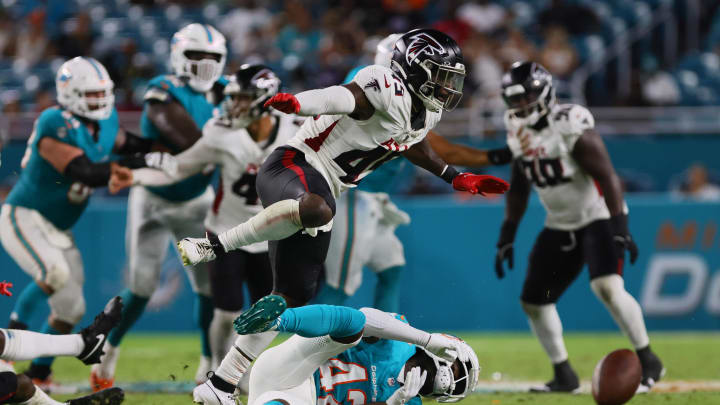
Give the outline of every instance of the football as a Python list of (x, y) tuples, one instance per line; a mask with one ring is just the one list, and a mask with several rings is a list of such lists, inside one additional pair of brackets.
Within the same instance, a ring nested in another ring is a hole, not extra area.
[(642, 375), (642, 368), (638, 357), (633, 351), (626, 349), (620, 349), (612, 352), (599, 361), (595, 368), (592, 379), (592, 393), (595, 400), (598, 405), (619, 405), (624, 404), (632, 398), (636, 391), (641, 381)]

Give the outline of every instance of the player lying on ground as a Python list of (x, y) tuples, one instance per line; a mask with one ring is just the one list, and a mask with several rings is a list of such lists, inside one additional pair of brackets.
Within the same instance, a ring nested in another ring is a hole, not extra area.
[[(207, 122), (203, 128), (203, 136), (190, 148), (176, 156), (177, 170), (173, 175), (158, 170), (117, 168), (110, 182), (111, 193), (132, 185), (157, 186), (172, 184), (202, 172), (209, 165), (217, 165), (221, 171), (221, 185), (212, 208), (206, 212), (205, 226), (210, 234), (217, 235), (250, 218), (262, 210), (255, 188), (257, 170), (270, 153), (293, 136), (304, 119), (291, 115), (270, 112), (263, 104), (278, 92), (281, 82), (271, 69), (263, 65), (243, 65), (231, 78), (224, 90), (225, 99), (220, 116)], [(210, 278), (215, 309), (210, 330), (210, 344), (212, 351), (212, 368), (216, 369), (232, 342), (232, 322), (240, 313), (244, 302), (243, 285), (247, 281), (251, 304), (272, 291), (272, 279), (267, 242), (263, 241), (243, 247), (220, 257), (209, 265)]]
[[(212, 205), (214, 193), (210, 184), (215, 169), (211, 166), (206, 170), (179, 183), (161, 187), (133, 187), (129, 193), (126, 232), (126, 255), (128, 259), (128, 286), (121, 292), (125, 305), (122, 321), (109, 337), (101, 364), (92, 367), (90, 379), (92, 387), (96, 389), (112, 386), (122, 339), (143, 313), (153, 293), (158, 287), (164, 262), (170, 243), (188, 235), (204, 236), (203, 219)], [(202, 135), (201, 129), (212, 116), (221, 98), (225, 81), (222, 77), (227, 51), (224, 36), (210, 25), (194, 23), (184, 27), (174, 34), (171, 41), (170, 63), (171, 74), (158, 75), (149, 82), (144, 97), (140, 126), (142, 134), (155, 147), (177, 154), (191, 147)], [(201, 331), (201, 355), (196, 374), (196, 381), (203, 381), (210, 366), (211, 353), (208, 335), (213, 312), (209, 274), (203, 265), (198, 271), (186, 270), (195, 298), (193, 312), (194, 320)]]
[[(115, 297), (109, 301), (103, 312), (97, 315), (93, 323), (76, 334), (64, 335), (49, 335), (22, 330), (6, 329), (0, 329), (0, 359), (8, 361), (20, 361), (49, 356), (75, 356), (87, 365), (98, 363), (103, 352), (102, 347), (110, 330), (118, 324), (121, 314), (122, 302), (120, 297)], [(31, 405), (56, 405), (62, 404), (50, 398), (24, 374), (18, 375), (11, 371), (0, 371), (0, 403), (17, 403)], [(119, 404), (123, 401), (124, 395), (122, 390), (118, 388), (112, 388), (84, 397), (70, 400), (66, 404), (75, 405), (112, 405)]]
[(570, 104), (557, 104), (550, 74), (539, 64), (531, 62), (516, 62), (503, 78), (502, 86), (503, 96), (508, 108), (505, 117), (508, 144), (515, 158), (512, 170), (512, 187), (507, 194), (505, 220), (502, 226), (495, 263), (498, 278), (504, 276), (503, 263), (506, 259), (513, 268), (513, 242), (517, 227), (525, 211), (532, 182), (547, 212), (545, 227), (539, 235), (532, 250), (521, 299), (532, 328), (553, 364), (555, 378), (540, 389), (544, 391), (576, 391), (579, 387), (578, 377), (570, 365), (562, 334), (562, 326), (555, 304), (566, 289), (577, 277), (586, 263), (589, 269), (592, 290), (603, 303), (636, 349), (643, 368), (642, 390), (647, 390), (662, 377), (664, 370), (661, 362), (650, 349), (648, 336), (639, 304), (625, 289), (622, 277), (625, 251), (629, 251), (631, 264), (636, 261), (638, 250), (628, 231), (627, 208), (624, 204), (621, 183), (614, 169), (602, 140), (594, 129), (594, 118), (584, 106)]
[[(410, 217), (393, 203), (388, 193), (402, 181), (402, 173), (407, 163), (407, 159), (394, 159), (385, 163), (366, 177), (357, 187), (342, 193), (336, 201), (337, 205), (325, 267), (325, 283), (314, 302), (340, 306), (357, 291), (363, 280), (363, 268), (367, 267), (377, 275), (373, 307), (389, 312), (399, 312), (400, 278), (406, 263), (402, 241), (395, 234), (396, 227), (410, 223)], [(481, 150), (451, 142), (430, 130), (426, 138), (434, 151), (448, 164), (476, 168), (491, 165), (505, 165), (513, 159), (509, 149)], [(390, 67), (394, 44), (403, 34), (392, 34), (378, 43), (374, 57), (375, 64)], [(352, 70), (346, 78), (345, 83), (351, 83), (363, 65)]]
[[(410, 327), (403, 318), (370, 308), (364, 308), (359, 311), (351, 308), (325, 305), (310, 305), (300, 308), (288, 309), (270, 323), (259, 322), (247, 311), (234, 324), (239, 334), (262, 332), (272, 330), (294, 333), (287, 341), (262, 353), (258, 358), (251, 373), (248, 403), (254, 405), (274, 403), (295, 404), (382, 403), (397, 405), (408, 403), (421, 403), (420, 395), (444, 402), (458, 401), (474, 390), (478, 380), (479, 366), (477, 357), (472, 349), (462, 340), (443, 334), (432, 334)], [(209, 381), (194, 391), (194, 402), (208, 404), (233, 404), (233, 396), (222, 392)], [(270, 312), (281, 311), (285, 306), (281, 297), (271, 295), (259, 300), (256, 307), (263, 307)]]
[[(153, 166), (162, 168), (164, 153), (150, 153), (150, 143), (120, 127), (114, 104), (113, 83), (104, 67), (92, 58), (77, 57), (64, 63), (57, 72), (55, 82), (59, 106), (46, 108), (36, 120), (21, 164), (23, 169), (18, 182), (14, 185), (0, 212), (0, 241), (10, 256), (34, 280), (19, 296), (11, 316), (10, 329), (27, 329), (27, 324), (35, 309), (49, 298), (51, 313), (41, 332), (54, 334), (69, 333), (86, 312), (82, 288), (84, 273), (82, 259), (71, 230), (86, 208), (93, 188), (107, 186), (113, 166), (119, 163), (131, 167)], [(33, 360), (28, 375), (45, 384), (49, 383), (52, 357)]]
[[(303, 92), (296, 96), (280, 92), (265, 104), (285, 112), (314, 117), (306, 120), (296, 136), (269, 156), (258, 172), (257, 191), (265, 209), (249, 220), (215, 237), (183, 239), (178, 245), (185, 265), (210, 261), (240, 247), (268, 240), (274, 279), (274, 294), (282, 295), (291, 307), (302, 306), (314, 297), (327, 253), (336, 198), (386, 161), (401, 156), (441, 177), (458, 190), (474, 193), (504, 193), (508, 187), (507, 183), (495, 177), (460, 173), (440, 159), (431, 149), (425, 136), (440, 120), (442, 111), (454, 108), (460, 100), (465, 72), (461, 52), (454, 40), (436, 30), (414, 30), (402, 36), (395, 46), (392, 69), (374, 64), (361, 70), (351, 84)], [(253, 342), (241, 338), (225, 357), (212, 379), (231, 393), (251, 362), (275, 336), (270, 332), (253, 336)], [(248, 312), (262, 320), (277, 316), (253, 307)]]

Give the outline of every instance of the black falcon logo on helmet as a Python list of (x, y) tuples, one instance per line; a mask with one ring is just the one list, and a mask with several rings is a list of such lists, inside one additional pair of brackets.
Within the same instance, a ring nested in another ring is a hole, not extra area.
[(411, 38), (411, 43), (407, 46), (406, 59), (407, 63), (410, 64), (421, 54), (431, 55), (435, 55), (436, 51), (440, 55), (448, 53), (446, 51), (438, 41), (425, 33), (421, 33)]

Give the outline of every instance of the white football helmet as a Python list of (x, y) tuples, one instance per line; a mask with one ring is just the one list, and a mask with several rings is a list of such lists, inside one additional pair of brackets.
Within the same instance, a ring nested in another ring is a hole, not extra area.
[[(456, 361), (452, 364), (443, 359), (420, 347), (419, 348), (426, 351), (435, 364), (436, 371), (433, 383), (433, 392), (429, 396), (442, 403), (457, 402), (461, 400), (474, 391), (478, 383), (479, 374), (480, 370), (479, 361), (473, 349), (465, 342), (460, 340), (460, 352)], [(453, 372), (454, 367), (458, 372)]]
[(58, 103), (64, 108), (74, 114), (93, 120), (103, 120), (109, 118), (114, 107), (114, 96), (113, 92), (114, 84), (104, 66), (95, 59), (86, 57), (76, 57), (62, 64), (57, 72), (55, 81)]
[[(187, 78), (191, 88), (199, 92), (208, 92), (212, 86), (221, 76), (225, 65), (227, 51), (225, 37), (211, 25), (194, 23), (186, 26), (173, 35), (171, 42), (171, 66), (174, 74), (180, 77)], [(193, 57), (192, 52), (198, 52), (218, 55), (214, 58), (205, 56), (201, 59)]]
[(374, 62), (376, 65), (380, 65), (390, 67), (393, 51), (395, 43), (403, 34), (399, 33), (393, 33), (381, 40), (377, 45), (377, 47)]

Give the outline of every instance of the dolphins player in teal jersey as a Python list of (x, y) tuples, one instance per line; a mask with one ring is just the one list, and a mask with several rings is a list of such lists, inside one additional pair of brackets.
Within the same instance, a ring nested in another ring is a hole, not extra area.
[[(406, 264), (403, 245), (395, 233), (396, 227), (410, 223), (410, 217), (393, 203), (388, 195), (405, 167), (406, 159), (393, 159), (380, 166), (355, 188), (349, 190), (336, 200), (337, 206), (328, 254), (325, 263), (325, 284), (315, 300), (319, 303), (341, 305), (356, 292), (362, 282), (363, 268), (368, 266), (377, 276), (373, 307), (389, 312), (399, 312), (400, 276)], [(449, 164), (478, 168), (490, 165), (502, 165), (510, 162), (512, 155), (509, 149), (482, 150), (452, 143), (431, 130), (427, 136), (433, 150)], [(377, 44), (374, 63), (389, 66), (394, 44), (402, 34), (391, 34)], [(363, 66), (359, 66), (349, 72), (344, 82), (349, 83)]]
[[(233, 323), (238, 334), (260, 333), (269, 330), (294, 333), (287, 341), (262, 353), (256, 361), (250, 376), (248, 405), (285, 404), (322, 405), (384, 403), (391, 405), (411, 404), (416, 405), (422, 402), (420, 396), (427, 397), (443, 402), (456, 402), (466, 397), (476, 387), (480, 369), (478, 359), (472, 348), (460, 339), (439, 333), (431, 334), (411, 327), (402, 317), (371, 308), (356, 309), (326, 305), (312, 305), (284, 310), (285, 303), (282, 297), (271, 295), (260, 299), (260, 305), (281, 315), (270, 322), (259, 322), (250, 315), (242, 315)], [(194, 402), (209, 405), (227, 405), (235, 403), (232, 396), (224, 393), (209, 381), (194, 390)]]
[[(158, 284), (168, 246), (173, 241), (186, 236), (204, 236), (203, 219), (213, 203), (214, 195), (210, 182), (214, 169), (210, 169), (172, 185), (160, 187), (133, 187), (130, 192), (126, 234), (129, 275), (129, 285), (121, 294), (125, 304), (122, 321), (109, 337), (101, 364), (94, 366), (91, 372), (91, 385), (95, 390), (112, 386), (118, 355), (118, 348), (125, 334), (140, 317)], [(222, 88), (226, 82), (222, 75), (226, 58), (226, 41), (222, 34), (210, 25), (194, 23), (186, 26), (173, 35), (171, 42), (171, 74), (157, 76), (150, 81), (145, 95), (141, 124), (142, 135), (159, 146), (176, 154), (190, 148), (202, 135), (201, 129), (211, 117), (222, 96)], [(195, 319), (202, 331), (202, 355), (195, 379), (202, 382), (209, 368), (211, 355), (208, 332), (213, 315), (213, 305), (208, 270), (203, 265), (186, 269), (195, 295)]]
[[(113, 165), (140, 167), (148, 165), (163, 168), (162, 161), (173, 162), (166, 154), (157, 152), (149, 153), (150, 143), (120, 127), (114, 106), (113, 83), (105, 68), (93, 58), (76, 57), (64, 63), (56, 74), (56, 87), (59, 106), (45, 109), (37, 119), (21, 164), (23, 169), (18, 182), (12, 189), (0, 212), (0, 240), (5, 249), (15, 261), (34, 281), (21, 293), (14, 309), (9, 327), (13, 329), (27, 329), (27, 322), (34, 309), (48, 296), (51, 314), (43, 328), (44, 333), (67, 334), (83, 316), (85, 309), (82, 287), (84, 277), (82, 259), (71, 232), (72, 228), (86, 208), (93, 188), (107, 186)], [(49, 383), (51, 358), (39, 358), (32, 363), (27, 374), (45, 386)]]

